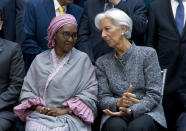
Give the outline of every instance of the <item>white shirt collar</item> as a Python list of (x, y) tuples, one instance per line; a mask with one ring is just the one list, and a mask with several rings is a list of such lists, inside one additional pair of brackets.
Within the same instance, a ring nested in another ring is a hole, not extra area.
[(59, 2), (56, 0), (52, 0), (54, 1), (54, 6), (56, 11), (60, 6)]
[[(59, 7), (61, 6), (57, 0), (53, 0), (54, 2), (55, 11), (58, 10)], [(64, 7), (64, 11), (66, 12), (66, 6), (62, 6)]]

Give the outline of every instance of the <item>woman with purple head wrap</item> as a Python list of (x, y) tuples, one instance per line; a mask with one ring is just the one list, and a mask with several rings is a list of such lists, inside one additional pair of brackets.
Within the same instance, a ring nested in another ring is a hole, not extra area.
[[(53, 19), (52, 20), (48, 28), (48, 35), (46, 39), (48, 40), (48, 47), (50, 48), (54, 48), (56, 43), (55, 40), (54, 35), (55, 37), (55, 35), (58, 31), (63, 29), (64, 27), (68, 26), (72, 26), (70, 28), (72, 28), (73, 29), (73, 33), (75, 34), (72, 34), (76, 36), (71, 38), (76, 41), (77, 37), (77, 24), (76, 20), (72, 15), (68, 14), (63, 14), (65, 15), (62, 15), (58, 17), (56, 17)], [(67, 27), (68, 29), (69, 27)], [(74, 38), (76, 39), (73, 39)]]
[(91, 130), (90, 124), (93, 123), (97, 110), (96, 106), (97, 100), (97, 82), (95, 76), (94, 68), (91, 63), (88, 56), (84, 53), (74, 48), (73, 47), (76, 42), (77, 38), (77, 24), (76, 20), (72, 15), (68, 14), (64, 14), (53, 18), (48, 29), (48, 35), (46, 38), (48, 41), (48, 46), (50, 49), (38, 55), (34, 60), (25, 78), (20, 96), (20, 100), (21, 104), (15, 107), (14, 110), (15, 113), (21, 120), (26, 121), (26, 131), (40, 130), (43, 131), (49, 130), (56, 131), (87, 131)]

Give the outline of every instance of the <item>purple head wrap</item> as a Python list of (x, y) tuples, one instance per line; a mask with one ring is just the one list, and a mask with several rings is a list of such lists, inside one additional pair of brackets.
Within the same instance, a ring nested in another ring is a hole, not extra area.
[(77, 22), (74, 16), (73, 16), (69, 14), (64, 14), (54, 17), (50, 23), (49, 27), (48, 28), (48, 34), (46, 38), (48, 41), (48, 48), (54, 48), (55, 46), (55, 41), (53, 37), (56, 32), (63, 26), (66, 24), (72, 24), (77, 26)]

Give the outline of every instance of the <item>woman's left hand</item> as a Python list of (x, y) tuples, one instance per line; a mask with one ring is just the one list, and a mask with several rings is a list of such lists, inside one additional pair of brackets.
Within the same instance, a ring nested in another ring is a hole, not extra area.
[(132, 115), (132, 111), (127, 108), (123, 107), (120, 107), (119, 109), (122, 113), (123, 111), (124, 116), (131, 117)]
[(106, 109), (102, 111), (108, 115), (113, 116), (123, 116), (125, 114), (121, 111), (117, 112), (113, 112), (108, 109)]
[(58, 116), (66, 114), (69, 114), (69, 109), (67, 108), (60, 109), (55, 107), (44, 107), (49, 111), (45, 114), (47, 115), (54, 116)]
[(125, 116), (130, 117), (132, 113), (131, 112), (128, 108), (122, 107), (119, 108), (120, 111), (118, 112), (113, 112), (108, 109), (103, 110), (103, 112), (107, 114), (107, 115), (114, 116)]

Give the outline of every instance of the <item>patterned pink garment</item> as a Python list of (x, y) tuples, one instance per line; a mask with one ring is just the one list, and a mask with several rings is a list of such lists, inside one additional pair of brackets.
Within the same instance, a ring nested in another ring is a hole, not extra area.
[(74, 114), (82, 119), (85, 123), (89, 124), (93, 123), (94, 119), (94, 115), (92, 110), (79, 98), (77, 97), (73, 98), (72, 98), (62, 104), (63, 107), (69, 107), (69, 108)]
[(29, 99), (25, 101), (21, 104), (17, 105), (19, 106), (14, 107), (14, 112), (17, 117), (19, 117), (22, 121), (26, 121), (26, 117), (32, 113), (33, 111), (34, 110), (30, 110), (28, 109), (34, 106), (40, 105), (41, 106), (45, 106), (45, 103), (42, 98), (39, 97), (34, 99)]
[[(74, 98), (72, 98), (62, 104), (62, 107), (69, 107), (69, 108), (74, 114), (75, 115), (82, 119), (85, 123), (89, 124), (93, 123), (94, 119), (94, 115), (92, 111), (80, 98), (76, 97)], [(38, 106), (36, 105), (45, 106), (45, 104), (43, 100), (44, 99), (37, 97), (39, 98), (33, 99), (29, 99), (24, 102), (21, 104), (15, 107), (14, 106), (14, 111), (15, 115), (19, 117), (22, 121), (26, 121), (26, 117), (32, 113), (34, 111), (32, 110), (27, 110), (33, 106)]]

